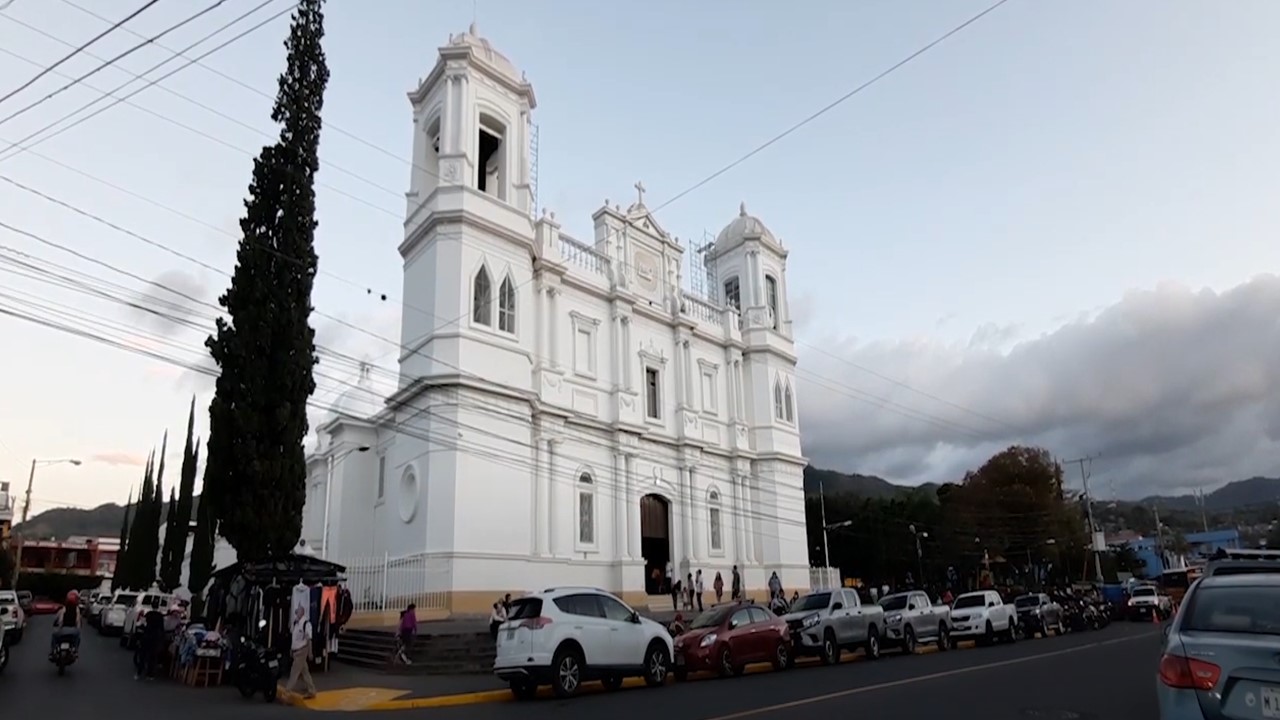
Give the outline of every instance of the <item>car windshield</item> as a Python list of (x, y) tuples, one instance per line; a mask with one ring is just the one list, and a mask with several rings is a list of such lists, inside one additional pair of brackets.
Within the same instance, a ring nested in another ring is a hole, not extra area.
[(1146, 596), (1152, 596), (1156, 595), (1156, 589), (1152, 587), (1138, 587), (1133, 592), (1133, 597)]
[(1254, 586), (1250, 587), (1216, 587), (1202, 588), (1194, 594), (1181, 630), (1185, 632), (1213, 632), (1270, 635), (1280, 635), (1280, 586)]
[(908, 596), (904, 594), (900, 595), (892, 595), (882, 599), (879, 604), (886, 611), (899, 611), (905, 609), (908, 603)]
[(690, 629), (696, 629), (716, 627), (722, 624), (732, 607), (716, 608), (706, 611), (697, 616), (690, 624)]
[(954, 607), (957, 609), (981, 607), (985, 607), (985, 596), (980, 594), (964, 595), (955, 601)]
[(814, 593), (803, 596), (792, 606), (791, 612), (821, 610), (827, 608), (830, 602), (831, 597), (831, 593), (827, 592), (821, 593)]
[(1015, 599), (1015, 608), (1032, 608), (1038, 606), (1040, 603), (1040, 598), (1037, 596), (1023, 596)]
[(117, 596), (114, 602), (114, 604), (129, 606), (133, 605), (137, 599), (137, 595), (124, 593)]

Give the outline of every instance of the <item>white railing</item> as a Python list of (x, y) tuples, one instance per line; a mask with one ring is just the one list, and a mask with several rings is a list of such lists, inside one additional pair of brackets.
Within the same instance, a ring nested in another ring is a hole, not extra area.
[(351, 594), (355, 612), (381, 612), (402, 610), (412, 602), (419, 609), (447, 609), (447, 594), (444, 589), (449, 587), (447, 569), (443, 561), (431, 558), (426, 553), (399, 557), (390, 556), (354, 558), (338, 562), (346, 567), (347, 586)]
[(723, 326), (723, 310), (707, 300), (698, 297), (688, 292), (682, 292), (683, 312), (696, 320), (717, 326)]
[(825, 590), (839, 588), (843, 585), (840, 572), (838, 568), (830, 567), (811, 567), (809, 572), (810, 576), (810, 590)]
[(584, 244), (565, 235), (559, 235), (560, 250), (563, 257), (568, 261), (583, 268), (608, 278), (609, 258), (605, 255)]

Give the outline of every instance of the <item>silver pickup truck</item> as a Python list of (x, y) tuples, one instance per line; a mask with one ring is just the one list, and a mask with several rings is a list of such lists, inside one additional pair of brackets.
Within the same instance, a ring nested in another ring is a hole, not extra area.
[(927, 594), (921, 591), (907, 591), (886, 596), (878, 602), (884, 611), (885, 629), (882, 643), (887, 647), (899, 647), (905, 655), (913, 653), (919, 643), (936, 643), (940, 650), (952, 649), (950, 608), (945, 605), (933, 604)]
[(819, 656), (824, 664), (838, 664), (842, 650), (864, 649), (869, 660), (880, 657), (881, 639), (884, 627), (884, 613), (877, 604), (864, 605), (854, 589), (832, 589), (812, 592), (798, 599), (784, 617), (789, 626), (793, 645), (793, 656)]

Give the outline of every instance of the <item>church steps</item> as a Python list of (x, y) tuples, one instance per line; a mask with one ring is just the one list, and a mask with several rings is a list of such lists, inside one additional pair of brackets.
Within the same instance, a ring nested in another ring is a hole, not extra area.
[(351, 629), (341, 635), (336, 660), (360, 667), (381, 670), (390, 674), (482, 674), (492, 672), (494, 656), (494, 642), (487, 632), (420, 634), (415, 641), (413, 650), (409, 654), (413, 665), (405, 666), (388, 662), (397, 642), (393, 630)]

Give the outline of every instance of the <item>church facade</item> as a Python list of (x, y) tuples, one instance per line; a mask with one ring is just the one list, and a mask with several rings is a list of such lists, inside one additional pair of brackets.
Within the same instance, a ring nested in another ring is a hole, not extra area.
[(715, 278), (710, 292), (683, 291), (686, 248), (663, 228), (645, 205), (642, 184), (628, 207), (606, 201), (593, 215), (594, 235), (581, 241), (564, 234), (553, 212), (535, 212), (530, 146), (534, 88), (472, 28), (440, 48), (436, 66), (411, 94), (414, 140), (403, 242), (404, 299), (398, 389), (372, 410), (344, 401), (318, 429), (319, 447), (311, 457), (303, 539), (331, 559), (411, 556), (427, 566), (424, 582), (454, 612), (484, 612), (497, 596), (564, 584), (609, 588), (637, 606), (662, 593), (657, 581), (670, 561), (680, 576), (702, 569), (708, 593), (713, 576), (739, 566), (748, 589), (761, 589), (776, 571), (787, 589), (805, 589), (810, 583), (795, 368), (786, 274), (787, 251), (763, 223), (742, 207), (704, 252)]

